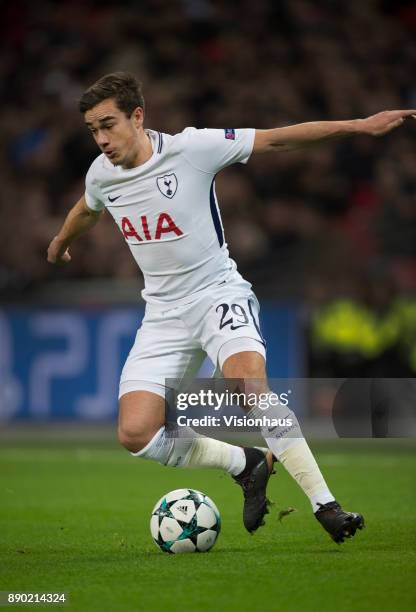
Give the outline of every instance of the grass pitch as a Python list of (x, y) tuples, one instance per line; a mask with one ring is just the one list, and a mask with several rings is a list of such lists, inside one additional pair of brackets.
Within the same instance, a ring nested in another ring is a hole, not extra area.
[[(330, 486), (344, 507), (364, 514), (368, 527), (341, 546), (334, 544), (313, 517), (307, 499), (280, 466), (270, 481), (268, 494), (276, 503), (267, 519), (267, 525), (252, 536), (245, 532), (241, 522), (242, 493), (228, 476), (218, 471), (177, 470), (134, 459), (112, 442), (41, 442), (34, 443), (3, 443), (0, 452), (0, 590), (25, 592), (66, 591), (69, 595), (68, 610), (126, 612), (139, 610), (206, 611), (319, 611), (416, 610), (415, 564), (416, 458), (412, 444), (392, 440), (352, 441), (341, 440), (312, 446)], [(152, 506), (162, 494), (178, 487), (196, 488), (210, 495), (218, 505), (222, 519), (222, 531), (214, 549), (206, 554), (169, 555), (159, 552), (150, 537), (149, 519)], [(280, 522), (276, 519), (278, 511), (290, 506), (298, 509)]]

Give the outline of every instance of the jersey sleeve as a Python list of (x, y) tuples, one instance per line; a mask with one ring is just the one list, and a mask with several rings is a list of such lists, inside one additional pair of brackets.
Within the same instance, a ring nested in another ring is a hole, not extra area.
[(105, 206), (101, 193), (97, 179), (94, 172), (94, 166), (92, 165), (89, 170), (86, 176), (85, 185), (85, 199), (88, 207), (95, 211), (99, 211), (104, 210)]
[(250, 128), (238, 129), (229, 128), (221, 129), (202, 129), (188, 128), (182, 133), (186, 136), (183, 141), (183, 146), (182, 153), (191, 165), (205, 172), (214, 174), (223, 168), (238, 162), (246, 164), (253, 150), (255, 130)]

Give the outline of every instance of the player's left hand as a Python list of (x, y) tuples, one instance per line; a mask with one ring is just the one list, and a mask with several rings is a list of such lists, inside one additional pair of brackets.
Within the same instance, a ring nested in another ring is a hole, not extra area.
[(400, 126), (406, 118), (412, 117), (416, 120), (416, 110), (403, 110), (383, 111), (363, 119), (359, 119), (360, 127), (360, 132), (366, 134), (374, 136), (381, 136)]
[(48, 248), (47, 255), (47, 259), (49, 263), (60, 265), (66, 264), (71, 261), (71, 257), (67, 248), (63, 247), (56, 235), (51, 242)]

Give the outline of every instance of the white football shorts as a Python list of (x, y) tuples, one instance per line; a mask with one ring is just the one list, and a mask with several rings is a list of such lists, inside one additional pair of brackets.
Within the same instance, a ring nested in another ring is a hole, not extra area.
[(137, 333), (134, 344), (128, 356), (121, 375), (119, 397), (131, 391), (145, 390), (153, 392), (165, 397), (166, 379), (195, 378), (207, 354), (219, 372), (225, 360), (233, 354), (244, 351), (256, 351), (266, 357), (265, 342), (261, 333), (259, 322), (259, 303), (248, 282), (238, 275), (231, 280), (223, 282), (205, 292), (191, 302), (175, 307), (169, 308), (147, 304), (142, 324)]

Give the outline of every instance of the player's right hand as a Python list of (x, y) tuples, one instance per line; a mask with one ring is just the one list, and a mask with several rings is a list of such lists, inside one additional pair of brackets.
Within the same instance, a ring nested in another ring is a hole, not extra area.
[(56, 235), (51, 242), (48, 248), (47, 253), (47, 261), (54, 264), (61, 265), (67, 264), (71, 261), (71, 257), (69, 251), (69, 249), (64, 247)]
[(416, 109), (411, 110), (403, 110), (383, 111), (364, 119), (359, 119), (360, 129), (362, 133), (374, 136), (381, 136), (402, 125), (405, 119), (412, 118), (416, 119)]

